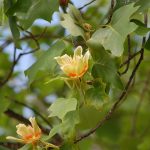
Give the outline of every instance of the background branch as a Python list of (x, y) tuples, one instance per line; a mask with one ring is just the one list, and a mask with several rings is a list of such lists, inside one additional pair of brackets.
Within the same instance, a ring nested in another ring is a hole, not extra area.
[(31, 32), (27, 31), (26, 31), (32, 38), (35, 42), (37, 47), (35, 49), (28, 52), (26, 52), (19, 54), (19, 55), (16, 59), (16, 48), (14, 45), (14, 51), (13, 62), (9, 72), (6, 76), (6, 78), (2, 81), (0, 81), (0, 87), (2, 87), (8, 82), (12, 75), (14, 71), (14, 69), (16, 65), (19, 61), (22, 56), (30, 54), (35, 52), (40, 49), (40, 46), (38, 41)]
[(38, 116), (50, 127), (51, 127), (51, 125), (47, 119), (39, 112), (35, 109), (28, 105), (24, 103), (13, 99), (8, 97), (5, 97), (8, 99), (12, 101), (10, 102), (13, 102), (17, 104), (25, 107), (30, 109), (31, 110)]
[[(104, 123), (110, 119), (111, 119), (112, 116), (118, 107), (121, 102), (123, 102), (123, 99), (127, 93), (130, 86), (139, 67), (143, 59), (144, 55), (144, 47), (146, 39), (147, 38), (143, 37), (142, 44), (140, 52), (140, 57), (130, 76), (128, 81), (124, 89), (119, 98), (114, 104), (110, 110), (98, 124), (88, 132), (84, 134), (77, 138), (74, 142), (75, 144), (86, 138), (92, 134), (96, 132), (96, 130), (102, 126), (103, 124), (104, 126)], [(147, 14), (145, 14), (144, 17), (144, 22), (146, 25), (147, 27)]]

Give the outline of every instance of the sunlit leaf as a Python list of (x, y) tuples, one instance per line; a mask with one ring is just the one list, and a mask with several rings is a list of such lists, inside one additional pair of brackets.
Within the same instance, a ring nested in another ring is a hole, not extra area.
[(139, 6), (138, 12), (140, 12), (147, 11), (150, 7), (150, 1), (148, 0), (138, 0), (135, 4), (135, 6)]
[(63, 98), (61, 98), (57, 99), (51, 106), (50, 105), (49, 112), (51, 112), (49, 117), (57, 116), (58, 117), (62, 120), (63, 120), (63, 119), (68, 112), (76, 110), (77, 104), (77, 100), (74, 98), (67, 99)]
[(111, 23), (107, 25), (103, 28), (98, 29), (92, 36), (90, 40), (90, 41), (94, 41), (102, 45), (106, 50), (110, 50), (113, 55), (116, 56), (121, 56), (124, 50), (124, 42), (126, 38), (127, 35), (132, 32), (137, 28), (137, 24), (136, 26), (133, 22), (130, 22), (130, 18), (133, 13), (138, 9), (132, 5), (134, 4), (129, 4), (131, 5), (127, 5), (120, 8), (114, 12)]
[(75, 126), (79, 123), (80, 119), (79, 121), (79, 116), (78, 111), (72, 111), (68, 113), (67, 114), (62, 121), (63, 122), (59, 124), (54, 126), (50, 132), (49, 137), (49, 138), (53, 137), (56, 133), (60, 133), (63, 137), (64, 135), (64, 138), (69, 139), (74, 138), (75, 134)]
[(95, 61), (95, 62), (92, 69), (92, 74), (94, 78), (101, 78), (103, 82), (110, 83), (116, 87), (120, 88), (121, 90), (123, 87), (123, 86), (120, 79), (119, 78), (117, 71), (117, 66), (114, 59), (112, 58), (110, 54), (106, 52), (102, 46), (95, 44), (95, 42), (93, 43), (90, 39), (88, 42), (89, 47), (90, 45), (91, 50), (91, 54), (93, 58)]
[(34, 1), (34, 2), (28, 11), (26, 15), (25, 13), (21, 18), (20, 16), (20, 22), (23, 27), (24, 28), (26, 29), (30, 27), (36, 19), (43, 19), (50, 22), (53, 14), (56, 10), (58, 10), (59, 5), (58, 2), (59, 1), (53, 0), (36, 0), (38, 1)]
[(6, 98), (2, 96), (0, 96), (0, 103), (1, 101), (0, 110), (0, 114), (3, 114), (4, 111), (7, 110), (7, 109), (9, 106), (11, 102), (12, 101), (10, 101)]

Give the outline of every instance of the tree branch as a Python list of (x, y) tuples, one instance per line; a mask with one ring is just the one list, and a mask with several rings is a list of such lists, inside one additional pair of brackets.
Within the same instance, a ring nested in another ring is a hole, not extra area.
[(111, 119), (112, 116), (116, 110), (118, 106), (126, 94), (131, 83), (135, 75), (135, 74), (139, 67), (143, 59), (144, 48), (143, 50), (142, 48), (141, 55), (138, 62), (133, 70), (132, 74), (131, 75), (127, 84), (126, 85), (124, 90), (117, 101), (115, 103), (110, 110), (101, 121), (97, 124), (95, 128), (92, 129), (88, 132), (82, 135), (78, 138), (76, 139), (74, 143), (78, 143), (79, 142), (85, 138), (86, 138), (92, 134), (107, 121), (110, 119)]
[[(104, 125), (104, 123), (110, 119), (111, 119), (112, 116), (118, 107), (121, 102), (123, 102), (123, 99), (127, 93), (130, 86), (139, 67), (143, 59), (144, 55), (144, 47), (146, 39), (147, 38), (143, 37), (142, 44), (140, 52), (140, 57), (130, 76), (130, 77), (124, 89), (119, 98), (114, 104), (110, 110), (98, 124), (88, 132), (84, 134), (77, 138), (74, 142), (75, 144), (86, 138), (92, 134), (96, 132), (97, 129)], [(144, 15), (144, 22), (147, 26), (147, 15), (148, 14)]]
[(11, 150), (16, 150), (22, 147), (23, 145), (19, 143), (15, 143), (7, 142), (0, 142), (0, 145), (4, 147), (9, 148)]
[(50, 127), (51, 127), (51, 125), (47, 119), (40, 113), (35, 109), (28, 105), (24, 103), (13, 99), (8, 97), (5, 97), (10, 100), (12, 101), (10, 102), (13, 102), (17, 104), (25, 107), (31, 110), (37, 115)]
[(30, 35), (35, 42), (37, 47), (35, 49), (28, 52), (26, 52), (19, 54), (19, 55), (16, 59), (16, 47), (14, 47), (14, 54), (13, 63), (11, 67), (9, 72), (6, 77), (3, 81), (0, 81), (0, 87), (2, 87), (8, 82), (12, 75), (14, 71), (14, 69), (16, 65), (19, 61), (22, 56), (30, 54), (36, 52), (38, 49), (39, 51), (40, 46), (37, 39), (35, 38), (33, 34), (28, 31), (26, 31), (29, 35), (30, 33)]
[(137, 52), (132, 55), (125, 61), (120, 65), (120, 69), (121, 68), (128, 63), (130, 62), (128, 61), (130, 61), (134, 58), (141, 53), (141, 50)]

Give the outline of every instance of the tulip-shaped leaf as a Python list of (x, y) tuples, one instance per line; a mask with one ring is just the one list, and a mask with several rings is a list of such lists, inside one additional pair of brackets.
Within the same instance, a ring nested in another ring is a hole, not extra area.
[(92, 41), (88, 41), (88, 43), (87, 43), (90, 48), (91, 54), (94, 61), (95, 62), (92, 69), (92, 74), (95, 79), (99, 78), (103, 80), (101, 81), (104, 82), (108, 84), (110, 84), (118, 88), (122, 89), (123, 87), (123, 85), (120, 79), (120, 78), (117, 73), (117, 66), (114, 58), (106, 51), (105, 50), (102, 46)]
[(77, 104), (77, 100), (74, 98), (67, 99), (61, 98), (58, 99), (51, 105), (49, 109), (50, 113), (50, 116), (48, 117), (52, 117), (56, 116), (62, 120), (63, 120), (63, 119), (68, 112), (76, 110)]
[(79, 116), (78, 111), (70, 111), (72, 112), (68, 112), (62, 121), (63, 122), (57, 125), (53, 127), (55, 128), (51, 128), (53, 129), (51, 130), (48, 138), (50, 139), (52, 137), (57, 133), (59, 133), (63, 135), (65, 139), (66, 138), (74, 138), (75, 134), (75, 127), (79, 122)]
[(27, 13), (26, 14), (22, 14), (22, 17), (21, 15), (19, 22), (20, 20), (21, 25), (26, 29), (30, 27), (36, 19), (43, 19), (50, 22), (52, 17), (53, 13), (58, 10), (59, 4), (60, 3), (56, 0), (36, 0), (38, 1), (34, 1), (32, 5), (30, 7)]
[(92, 36), (90, 40), (90, 41), (94, 41), (102, 45), (106, 50), (110, 50), (113, 55), (116, 56), (121, 56), (124, 50), (124, 42), (126, 38), (127, 35), (134, 31), (137, 27), (138, 26), (133, 23), (134, 22), (130, 22), (130, 18), (131, 16), (138, 8), (133, 6), (133, 4), (131, 4), (122, 7), (116, 11), (114, 12), (111, 23), (105, 26), (105, 28), (101, 28), (96, 31)]

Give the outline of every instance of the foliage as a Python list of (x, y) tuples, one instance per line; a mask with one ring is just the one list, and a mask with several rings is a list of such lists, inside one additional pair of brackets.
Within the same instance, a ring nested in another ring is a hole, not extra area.
[[(150, 96), (149, 91), (149, 80), (150, 72), (149, 67), (150, 59), (150, 38), (149, 34), (150, 28), (150, 10), (150, 0), (119, 0), (83, 1), (79, 2), (75, 1), (53, 0), (4, 0), (0, 2), (0, 45), (0, 99), (1, 103), (0, 108), (0, 132), (1, 136), (0, 141), (0, 149), (18, 149), (22, 150), (27, 149), (47, 149), (51, 147), (62, 150), (76, 150), (80, 149), (85, 150), (98, 150), (102, 149), (107, 150), (127, 150), (148, 150), (150, 147), (149, 141), (150, 137), (149, 122), (149, 101)], [(42, 138), (36, 143), (28, 144), (12, 143), (6, 140), (6, 136), (16, 134), (15, 125), (20, 122), (29, 124), (28, 117), (35, 116), (42, 131)], [(72, 69), (73, 64), (80, 75), (77, 78)], [(81, 51), (73, 52), (77, 46), (83, 47), (83, 55)], [(87, 63), (84, 57), (89, 50), (90, 57)], [(55, 57), (59, 58), (58, 56), (64, 57), (56, 61)], [(67, 75), (68, 69), (72, 73)], [(61, 67), (57, 64), (63, 64)]]

